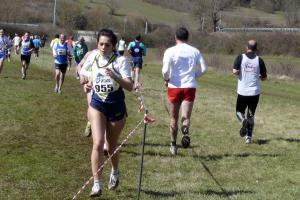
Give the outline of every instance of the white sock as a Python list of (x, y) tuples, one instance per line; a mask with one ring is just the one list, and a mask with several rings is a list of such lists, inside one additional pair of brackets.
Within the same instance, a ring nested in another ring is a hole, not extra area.
[(94, 179), (94, 184), (92, 190), (94, 191), (98, 191), (101, 187), (101, 181), (99, 180)]

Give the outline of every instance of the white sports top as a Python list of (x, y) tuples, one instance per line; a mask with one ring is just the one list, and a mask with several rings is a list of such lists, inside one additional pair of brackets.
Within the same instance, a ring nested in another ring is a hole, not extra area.
[(13, 38), (14, 46), (18, 46), (21, 40), (22, 39), (18, 36), (16, 36)]
[(165, 80), (169, 80), (168, 87), (173, 88), (195, 88), (198, 86), (196, 78), (201, 76), (207, 71), (207, 67), (203, 58), (199, 50), (192, 46), (185, 43), (180, 43), (168, 49), (164, 53), (162, 73)]
[(111, 69), (116, 75), (122, 78), (130, 78), (131, 76), (131, 70), (127, 61), (126, 62), (126, 58), (122, 56), (118, 56), (113, 63), (109, 64), (108, 66), (104, 68), (98, 68), (107, 64), (110, 58), (111, 57), (107, 57), (101, 56), (98, 50), (93, 50), (88, 56), (81, 69), (80, 74), (91, 79), (93, 87), (93, 91), (102, 99), (105, 99), (108, 95), (110, 93), (115, 91), (119, 89), (120, 85), (113, 79), (106, 75), (105, 71), (106, 69), (107, 68)]
[(124, 51), (126, 47), (125, 41), (124, 40), (120, 40), (118, 44), (118, 51)]
[(254, 96), (260, 94), (260, 73), (259, 62), (259, 58), (257, 55), (256, 57), (252, 59), (249, 58), (244, 54), (241, 55), (243, 56), (239, 75), (237, 93), (244, 96)]

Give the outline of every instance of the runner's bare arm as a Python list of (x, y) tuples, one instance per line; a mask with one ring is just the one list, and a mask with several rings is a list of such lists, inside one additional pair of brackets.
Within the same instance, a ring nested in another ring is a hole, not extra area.
[(122, 78), (118, 76), (111, 70), (107, 68), (106, 70), (106, 74), (116, 81), (121, 87), (129, 91), (132, 91), (133, 89), (133, 83), (131, 78)]
[(240, 71), (236, 69), (233, 69), (233, 74), (238, 76)]
[(77, 71), (80, 77), (80, 84), (83, 85), (88, 82), (87, 78), (81, 75), (80, 72), (82, 68), (83, 65), (88, 57), (91, 53), (93, 51), (88, 51), (85, 55), (84, 57), (80, 62), (77, 67)]
[(207, 66), (205, 62), (205, 61), (201, 55), (200, 59), (199, 63), (200, 61), (200, 68), (198, 68), (198, 70), (196, 72), (196, 77), (199, 77), (205, 74), (207, 70)]

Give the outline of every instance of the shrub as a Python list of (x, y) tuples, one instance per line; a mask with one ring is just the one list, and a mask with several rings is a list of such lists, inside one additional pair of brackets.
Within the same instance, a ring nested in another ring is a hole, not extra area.
[(300, 80), (300, 70), (292, 63), (288, 61), (284, 62), (281, 62), (277, 64), (274, 64), (268, 65), (268, 73), (279, 77), (280, 78), (284, 78), (288, 77), (292, 79), (295, 79)]

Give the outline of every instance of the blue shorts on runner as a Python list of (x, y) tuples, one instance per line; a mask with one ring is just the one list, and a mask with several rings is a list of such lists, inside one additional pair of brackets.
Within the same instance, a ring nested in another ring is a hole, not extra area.
[(28, 64), (29, 64), (31, 59), (31, 55), (22, 55), (21, 53), (21, 61), (25, 61), (27, 65)]
[(142, 69), (143, 61), (142, 57), (134, 57), (132, 58), (133, 64), (133, 68), (137, 68), (135, 67)]
[(118, 121), (124, 118), (124, 116), (127, 117), (127, 112), (126, 108), (125, 101), (121, 101), (113, 103), (110, 103), (102, 102), (96, 94), (93, 94), (92, 97), (91, 101), (90, 106), (102, 113), (104, 114), (108, 121), (112, 122), (117, 121)]
[(59, 70), (63, 73), (67, 73), (66, 72), (68, 66), (68, 64), (59, 64), (55, 63), (55, 69)]
[(0, 60), (5, 60), (6, 56), (7, 55), (3, 52), (0, 52)]

